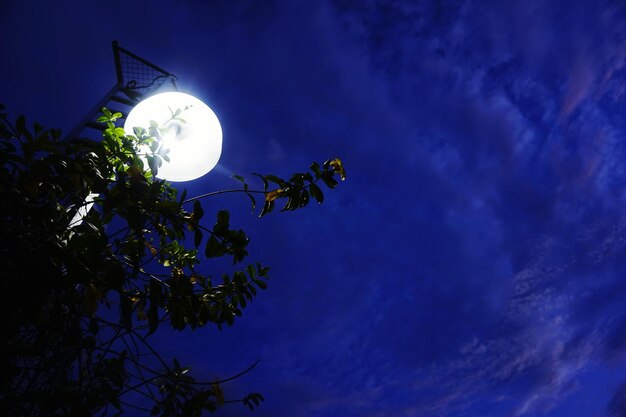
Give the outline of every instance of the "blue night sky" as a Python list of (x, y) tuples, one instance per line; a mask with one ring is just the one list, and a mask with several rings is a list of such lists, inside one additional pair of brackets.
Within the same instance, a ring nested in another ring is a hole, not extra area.
[[(260, 172), (286, 176), (306, 168), (311, 161), (341, 156), (349, 177), (322, 205), (291, 213), (274, 213), (262, 219), (250, 214), (245, 196), (222, 196), (204, 202), (205, 211), (231, 210), (231, 223), (249, 232), (251, 258), (272, 266), (270, 286), (245, 310), (243, 319), (221, 332), (211, 326), (194, 333), (163, 332), (154, 342), (208, 380), (235, 374), (261, 358), (254, 371), (224, 387), (231, 398), (259, 390), (267, 400), (250, 415), (307, 417), (468, 416), (626, 417), (626, 4), (618, 1), (376, 1), (372, 0), (108, 2), (5, 0), (0, 12), (0, 52), (3, 59), (0, 99), (14, 116), (21, 113), (48, 126), (69, 129), (115, 84), (111, 40), (179, 76), (179, 89), (197, 95), (214, 109), (224, 128), (224, 151), (217, 170), (188, 186), (189, 195), (236, 186), (230, 175)], [(234, 405), (223, 408), (222, 416), (249, 415), (244, 407)]]

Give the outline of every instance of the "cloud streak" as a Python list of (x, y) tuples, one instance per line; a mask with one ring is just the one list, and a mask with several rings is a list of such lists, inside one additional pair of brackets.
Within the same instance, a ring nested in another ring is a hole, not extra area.
[[(492, 264), (502, 264), (498, 297), (505, 297), (497, 322), (486, 325), (474, 337), (453, 325), (463, 314), (449, 304), (437, 323), (447, 323), (446, 332), (461, 334), (460, 339), (446, 333), (447, 348), (439, 345), (435, 368), (413, 367), (415, 380), (428, 374), (428, 384), (414, 387), (414, 404), (420, 404), (420, 391), (428, 392), (433, 385), (441, 387), (440, 394), (425, 393), (431, 405), (408, 405), (414, 415), (462, 415), (463, 410), (478, 410), (480, 400), (502, 405), (512, 415), (546, 415), (580, 387), (576, 379), (604, 358), (624, 355), (623, 314), (615, 303), (624, 301), (621, 277), (624, 249), (623, 191), (614, 186), (624, 180), (624, 149), (618, 137), (623, 126), (613, 116), (612, 101), (617, 93), (605, 86), (619, 84), (624, 52), (619, 35), (626, 29), (624, 11), (614, 3), (601, 3), (590, 10), (577, 2), (567, 11), (547, 2), (517, 3), (506, 10), (497, 6), (486, 10), (484, 3), (462, 2), (437, 26), (436, 7), (372, 3), (362, 7), (340, 1), (350, 27), (369, 48), (373, 65), (388, 77), (392, 90), (406, 107), (406, 116), (420, 121), (425, 140), (411, 148), (443, 183), (463, 197), (445, 202), (448, 215), (438, 231), (444, 236), (453, 234), (455, 243), (467, 241), (449, 254), (465, 266), (489, 250)], [(472, 293), (464, 286), (476, 272), (469, 269), (467, 277), (454, 279), (456, 297), (461, 303), (471, 297), (485, 296), (485, 288)], [(431, 290), (428, 294), (440, 308), (447, 297)], [(426, 99), (429, 108), (417, 114), (409, 111)], [(437, 335), (427, 334), (428, 344), (436, 343)], [(487, 288), (499, 287), (493, 280)]]

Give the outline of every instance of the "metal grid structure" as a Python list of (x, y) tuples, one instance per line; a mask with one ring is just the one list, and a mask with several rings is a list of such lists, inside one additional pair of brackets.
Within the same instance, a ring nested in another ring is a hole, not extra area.
[(103, 126), (94, 122), (103, 106), (115, 112), (120, 112), (125, 115), (143, 98), (161, 89), (177, 90), (176, 76), (148, 61), (119, 46), (117, 41), (112, 41), (114, 55), (117, 83), (85, 116), (68, 134), (67, 138), (79, 137), (86, 128), (102, 130)]
[(176, 89), (176, 76), (164, 70), (144, 59), (119, 46), (118, 42), (114, 40), (113, 47), (118, 85), (123, 93), (127, 94), (132, 98), (138, 96), (142, 97), (147, 95), (151, 92), (162, 87), (165, 83), (169, 81), (174, 89)]

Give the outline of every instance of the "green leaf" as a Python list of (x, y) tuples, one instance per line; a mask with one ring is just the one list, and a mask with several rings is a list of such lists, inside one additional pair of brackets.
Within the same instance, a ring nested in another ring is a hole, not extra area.
[(253, 265), (251, 264), (249, 264), (246, 268), (247, 272), (251, 279), (256, 277), (256, 271)]
[(241, 271), (236, 271), (234, 274), (233, 278), (233, 282), (243, 285), (245, 284), (247, 280), (246, 279), (245, 273)]
[(154, 153), (156, 153), (158, 151), (160, 143), (156, 140), (153, 140), (151, 144), (150, 145), (150, 151)]
[(158, 172), (158, 166), (157, 157), (150, 155), (146, 156), (146, 157), (152, 176), (156, 176)]
[(142, 127), (133, 127), (133, 131), (136, 137), (139, 138), (143, 138), (147, 133), (146, 129)]
[(258, 287), (264, 290), (267, 289), (267, 284), (263, 281), (260, 279), (256, 278), (252, 280)]

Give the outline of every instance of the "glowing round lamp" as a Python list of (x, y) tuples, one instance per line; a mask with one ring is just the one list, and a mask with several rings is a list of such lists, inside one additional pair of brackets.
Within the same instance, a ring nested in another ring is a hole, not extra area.
[[(134, 135), (133, 128), (138, 127), (148, 128), (151, 120), (156, 122), (166, 131), (162, 136), (162, 146), (169, 151), (168, 155), (170, 162), (164, 161), (162, 165), (158, 170), (157, 177), (175, 182), (192, 180), (201, 177), (214, 168), (220, 158), (222, 147), (222, 132), (220, 124), (214, 112), (202, 101), (188, 94), (177, 92), (166, 92), (151, 96), (137, 104), (130, 112), (125, 122), (124, 127), (126, 134)], [(177, 117), (184, 121), (172, 120), (172, 112), (181, 111)]]

